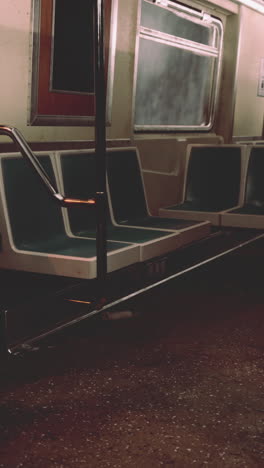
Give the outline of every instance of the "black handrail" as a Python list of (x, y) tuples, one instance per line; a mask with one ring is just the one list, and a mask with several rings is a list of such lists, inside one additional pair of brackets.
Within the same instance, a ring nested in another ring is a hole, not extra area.
[(97, 222), (97, 277), (102, 280), (101, 288), (104, 289), (103, 284), (107, 271), (107, 258), (106, 235), (106, 208), (107, 204), (106, 185), (106, 101), (105, 78), (104, 53), (104, 0), (95, 0), (94, 15), (94, 37), (95, 59), (95, 68), (94, 72), (95, 80), (95, 135), (96, 163), (96, 186)]

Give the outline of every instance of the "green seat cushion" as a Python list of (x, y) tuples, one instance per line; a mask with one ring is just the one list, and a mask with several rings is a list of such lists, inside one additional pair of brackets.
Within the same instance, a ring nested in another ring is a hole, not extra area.
[(169, 209), (173, 211), (188, 211), (213, 212), (217, 212), (230, 208), (230, 204), (224, 205), (222, 203), (218, 205), (212, 206), (211, 204), (205, 203), (201, 203), (198, 201), (187, 201), (185, 202), (180, 204), (167, 207), (167, 209)]
[[(87, 239), (71, 238), (63, 236), (59, 236), (52, 239), (48, 239), (44, 241), (39, 241), (31, 242), (28, 244), (21, 244), (20, 247), (21, 250), (55, 254), (59, 255), (89, 258), (96, 256), (96, 243), (94, 239)], [(115, 242), (111, 242), (107, 241), (107, 252), (109, 252), (121, 249), (128, 246), (127, 244)]]
[[(136, 228), (109, 226), (107, 228), (107, 237), (109, 240), (116, 241), (131, 243), (143, 244), (157, 239), (157, 240), (170, 234), (166, 231), (153, 230), (149, 229), (144, 229), (144, 227), (148, 227), (143, 225), (141, 229)], [(95, 232), (89, 231), (83, 230), (85, 231), (81, 231), (76, 235), (83, 237), (95, 237)]]
[(264, 215), (264, 205), (260, 206), (252, 204), (254, 203), (248, 203), (250, 204), (246, 204), (239, 208), (232, 210), (230, 210), (230, 213), (238, 214), (255, 215)]
[(169, 218), (147, 216), (142, 218), (136, 218), (120, 223), (123, 225), (131, 224), (129, 223), (132, 221), (134, 226), (139, 226), (145, 228), (170, 229), (168, 230), (179, 230), (198, 225), (201, 221), (184, 220)]
[(169, 229), (176, 230), (194, 226), (197, 222), (150, 216), (148, 213), (141, 173), (136, 150), (132, 148), (131, 149), (112, 151), (108, 153), (108, 179), (112, 206), (115, 219), (120, 225), (126, 225), (139, 226), (143, 228)]
[[(60, 155), (60, 159), (64, 188), (65, 192), (69, 197), (85, 199), (93, 197), (96, 189), (95, 184), (95, 153), (69, 153)], [(119, 227), (112, 224), (109, 211), (109, 207), (107, 204), (107, 238), (116, 241), (129, 242), (142, 244), (169, 235), (165, 232), (156, 230), (143, 229), (145, 227), (151, 227), (151, 220), (147, 221), (141, 223), (142, 229)], [(68, 213), (71, 230), (74, 235), (85, 237), (96, 237), (96, 223), (95, 210), (91, 209), (89, 212), (81, 207), (76, 206), (68, 208)], [(128, 159), (128, 164), (131, 170), (131, 177), (137, 178), (137, 168), (133, 164), (135, 155), (133, 151), (127, 149), (123, 151), (108, 152), (107, 156), (108, 166), (108, 173), (115, 177), (114, 171), (119, 167), (112, 163), (116, 158), (121, 166), (120, 158), (122, 158), (122, 171), (127, 157)], [(147, 211), (145, 205), (144, 193), (140, 191), (138, 186), (137, 190), (138, 198), (137, 203), (143, 203), (143, 214), (147, 216)], [(118, 200), (123, 200), (126, 209), (126, 199), (122, 194), (118, 196)], [(166, 223), (161, 220), (160, 225), (160, 229), (166, 229)], [(119, 172), (118, 179), (123, 178), (123, 172)], [(175, 226), (175, 222), (168, 220), (169, 225)], [(152, 227), (158, 228), (157, 222), (153, 222)]]
[(246, 181), (245, 197), (245, 201), (243, 206), (235, 209), (229, 212), (234, 214), (257, 215), (264, 216), (264, 186), (263, 182), (264, 166), (264, 148), (260, 147), (253, 147), (250, 152)]
[[(64, 226), (60, 207), (52, 198), (40, 181), (39, 177), (35, 174), (27, 161), (21, 157), (2, 158), (2, 166), (6, 199), (13, 238), (14, 244), (18, 249), (23, 244), (28, 244), (53, 238), (64, 234)], [(40, 157), (41, 164), (55, 186), (54, 175), (49, 155)]]
[(134, 224), (133, 219), (147, 217), (148, 215), (140, 168), (138, 162), (136, 150), (132, 148), (121, 151), (112, 151), (108, 153), (108, 179), (112, 206), (115, 220), (119, 223)]
[(220, 211), (237, 205), (239, 198), (241, 170), (241, 148), (238, 146), (220, 146), (204, 146), (192, 147), (188, 165), (186, 184), (186, 190), (184, 203), (187, 205), (182, 209), (208, 211)]
[(264, 148), (260, 147), (253, 147), (250, 152), (248, 168), (246, 181), (245, 202), (246, 207), (247, 211), (251, 206), (251, 211), (258, 210), (263, 211), (264, 201), (264, 186), (263, 182), (264, 172)]
[[(96, 244), (95, 240), (77, 239), (68, 237), (65, 232), (61, 209), (59, 205), (52, 198), (45, 187), (41, 184), (38, 176), (34, 172), (27, 161), (21, 157), (11, 157), (1, 159), (6, 199), (12, 234), (14, 243), (17, 249), (30, 251), (82, 257), (94, 257), (96, 254)], [(55, 185), (54, 173), (49, 155), (39, 157), (39, 159), (44, 169), (54, 184)], [(126, 244), (115, 242), (108, 242), (107, 249), (109, 251), (127, 247)]]

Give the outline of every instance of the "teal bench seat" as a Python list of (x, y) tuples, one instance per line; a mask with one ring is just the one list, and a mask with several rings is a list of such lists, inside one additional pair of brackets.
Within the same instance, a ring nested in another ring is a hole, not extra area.
[[(90, 152), (58, 153), (56, 158), (62, 191), (66, 193), (71, 197), (84, 199), (92, 197), (95, 192), (95, 152)], [(113, 225), (109, 209), (109, 204), (107, 204), (107, 238), (112, 241), (127, 242), (132, 242), (139, 245), (140, 253), (140, 260), (143, 261), (162, 255), (176, 249), (180, 246), (180, 235), (176, 232), (130, 228), (125, 228)], [(88, 218), (82, 207), (75, 206), (65, 209), (66, 224), (69, 228), (69, 232), (76, 236), (85, 237), (96, 237), (96, 214), (94, 210)]]
[(219, 145), (215, 146), (203, 145), (192, 145), (188, 149), (183, 201), (179, 204), (160, 209), (159, 213), (161, 216), (200, 220), (205, 219), (209, 220), (216, 225), (220, 225), (220, 213), (224, 210), (238, 206), (241, 200), (241, 182), (243, 178), (243, 172), (245, 155), (243, 146), (233, 145)]
[[(153, 223), (153, 229), (144, 225), (138, 227), (132, 226), (128, 227), (121, 224), (119, 226), (110, 214), (111, 200), (107, 207), (107, 239), (112, 240), (126, 242), (133, 242), (139, 245), (140, 249), (140, 258), (142, 261), (165, 254), (178, 248), (183, 245), (183, 238), (181, 234), (175, 227), (175, 222), (172, 230), (172, 223), (170, 219), (167, 224), (161, 221), (159, 229), (157, 223)], [(85, 198), (93, 196), (95, 189), (95, 156), (94, 152), (77, 152), (73, 153), (58, 153), (57, 158), (58, 170), (63, 191), (73, 198)], [(88, 217), (82, 208), (74, 206), (67, 209), (66, 216), (66, 224), (74, 235), (84, 237), (90, 237), (95, 236), (95, 229), (96, 223), (95, 216)], [(108, 177), (109, 175), (109, 159), (114, 151), (110, 150), (107, 153)], [(122, 152), (125, 158), (130, 149), (123, 149)], [(122, 171), (119, 178), (123, 177)], [(120, 195), (121, 200), (124, 197)]]
[[(94, 278), (96, 274), (96, 239), (79, 239), (71, 237), (66, 233), (61, 209), (46, 190), (26, 160), (21, 157), (8, 155), (0, 157), (1, 195), (1, 219), (2, 249), (0, 253), (0, 264), (2, 268), (8, 268), (80, 278)], [(140, 261), (139, 249), (136, 244), (131, 243), (108, 241), (107, 246), (107, 253), (108, 271), (116, 270)], [(52, 162), (49, 155), (41, 155), (39, 160), (52, 181), (56, 185)], [(84, 209), (88, 218), (89, 209)]]
[(235, 209), (228, 210), (221, 215), (221, 222), (223, 226), (239, 227), (264, 229), (264, 150), (264, 146), (259, 146), (257, 145), (252, 147), (248, 146), (247, 150), (248, 152), (248, 160), (243, 205)]
[(157, 229), (176, 230), (181, 233), (182, 245), (199, 239), (206, 236), (210, 233), (210, 221), (194, 221), (179, 219), (164, 218), (150, 215), (147, 203), (138, 152), (136, 148), (131, 147), (124, 150), (110, 150), (108, 153), (108, 179), (111, 207), (112, 212), (116, 223), (121, 226), (126, 226), (143, 227), (147, 229)]

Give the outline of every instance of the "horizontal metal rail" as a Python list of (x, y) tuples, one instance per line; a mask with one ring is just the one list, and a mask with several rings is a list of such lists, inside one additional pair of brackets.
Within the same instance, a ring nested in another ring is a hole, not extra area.
[(21, 153), (28, 161), (35, 172), (39, 177), (41, 181), (46, 188), (50, 194), (61, 206), (66, 207), (74, 205), (85, 205), (83, 206), (95, 205), (96, 203), (95, 199), (90, 199), (84, 200), (65, 197), (61, 194), (53, 184), (36, 156), (32, 151), (28, 144), (22, 135), (19, 130), (14, 127), (9, 126), (5, 125), (0, 125), (0, 135), (5, 135), (11, 138)]
[[(102, 303), (101, 307), (96, 307), (81, 315), (64, 323), (59, 324), (53, 328), (45, 331), (31, 338), (24, 339), (22, 343), (15, 344), (7, 348), (9, 353), (14, 353), (19, 352), (23, 349), (23, 345), (31, 345), (55, 333), (63, 331), (70, 326), (74, 326), (82, 321), (92, 317), (134, 298), (168, 282), (208, 264), (251, 244), (261, 239), (264, 239), (264, 233), (260, 233), (247, 240), (241, 241), (238, 244), (223, 251), (210, 256), (190, 266), (181, 269), (180, 271), (170, 274), (164, 278), (154, 281), (150, 284), (142, 287), (115, 300), (112, 300), (104, 305)], [(86, 301), (87, 305), (91, 305), (91, 301)], [(85, 301), (79, 301), (82, 302), (85, 304)]]

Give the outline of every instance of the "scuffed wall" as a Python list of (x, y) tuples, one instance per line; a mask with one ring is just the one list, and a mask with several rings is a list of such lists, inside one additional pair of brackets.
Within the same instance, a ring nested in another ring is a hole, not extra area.
[[(0, 123), (13, 125), (20, 129), (29, 141), (85, 140), (94, 138), (94, 129), (86, 127), (27, 126), (27, 118), (29, 99), (30, 53), (29, 49), (31, 29), (31, 8), (32, 0), (1, 0), (0, 8)], [(224, 69), (224, 85), (221, 89), (220, 101), (217, 124), (214, 131), (224, 136), (225, 140), (229, 140), (232, 136), (261, 136), (263, 129), (264, 98), (257, 96), (257, 92), (260, 58), (264, 56), (263, 46), (264, 40), (264, 16), (245, 7), (241, 7), (241, 39), (239, 48), (236, 81), (234, 88), (230, 84), (235, 72), (235, 59), (234, 54), (224, 56), (228, 58), (228, 69)], [(118, 0), (117, 39), (111, 125), (107, 130), (107, 138), (130, 138), (133, 133), (132, 128), (132, 109), (135, 43), (138, 0)], [(238, 23), (234, 16), (229, 22), (231, 26), (230, 43), (230, 49), (235, 50), (237, 38)], [(218, 7), (212, 5), (218, 4), (222, 8), (230, 8), (231, 1), (227, 4), (222, 0), (211, 0), (212, 9), (216, 9), (215, 15), (218, 15)], [(157, 144), (154, 140), (153, 147)], [(232, 130), (233, 116), (234, 125)]]
[[(0, 6), (0, 123), (17, 127), (24, 135), (28, 141), (48, 141), (94, 139), (94, 127), (27, 126), (27, 119), (28, 106), (30, 105), (29, 99), (30, 57), (31, 11), (32, 0), (1, 0)], [(134, 41), (136, 22), (137, 0), (129, 1), (121, 0), (118, 10), (118, 17), (117, 46), (115, 75), (116, 79), (113, 94), (112, 124), (107, 130), (107, 138), (128, 138), (131, 133), (131, 109), (134, 50)], [(1, 141), (7, 138), (1, 137)]]

